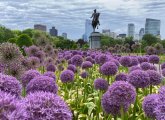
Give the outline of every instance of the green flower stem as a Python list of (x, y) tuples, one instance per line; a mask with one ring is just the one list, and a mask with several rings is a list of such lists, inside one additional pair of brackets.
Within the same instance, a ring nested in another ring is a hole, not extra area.
[(150, 85), (150, 94), (152, 94), (152, 85)]
[(22, 92), (22, 96), (25, 97), (26, 95), (26, 91), (25, 87), (23, 87)]
[(136, 118), (136, 113), (138, 101), (138, 88), (136, 88), (136, 92), (137, 94), (136, 99), (134, 104), (133, 113), (133, 120), (137, 119)]

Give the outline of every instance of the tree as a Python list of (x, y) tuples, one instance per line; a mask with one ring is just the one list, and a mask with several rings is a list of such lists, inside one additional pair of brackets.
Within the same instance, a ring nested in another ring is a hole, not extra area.
[(19, 36), (16, 42), (16, 43), (21, 49), (23, 46), (27, 46), (27, 47), (32, 45), (33, 43), (31, 38), (26, 34), (23, 34)]
[(33, 29), (25, 29), (27, 30), (23, 30), (22, 33), (25, 34), (26, 34), (32, 38), (33, 36)]
[(2, 26), (0, 26), (0, 43), (5, 42), (7, 42), (10, 38), (14, 38), (14, 33), (9, 29)]
[(15, 38), (11, 38), (7, 41), (11, 43), (16, 43), (17, 39)]
[(142, 39), (146, 44), (148, 46), (150, 46), (157, 43), (158, 42), (159, 42), (158, 38), (151, 34), (145, 34)]

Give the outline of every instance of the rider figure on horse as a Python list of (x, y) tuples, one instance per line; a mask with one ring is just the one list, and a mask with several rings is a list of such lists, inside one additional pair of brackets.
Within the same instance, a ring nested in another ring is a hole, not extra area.
[(98, 25), (100, 25), (99, 19), (100, 13), (97, 13), (95, 8), (93, 15), (92, 13), (91, 19), (92, 18), (93, 18), (92, 22), (93, 30), (95, 31), (96, 26), (98, 30)]

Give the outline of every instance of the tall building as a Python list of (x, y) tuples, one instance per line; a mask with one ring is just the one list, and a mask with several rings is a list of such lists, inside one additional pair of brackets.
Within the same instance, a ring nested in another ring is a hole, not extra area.
[(117, 34), (114, 32), (110, 32), (110, 37), (114, 38), (115, 40), (117, 38)]
[(88, 41), (89, 41), (90, 34), (93, 32), (92, 21), (93, 20), (86, 19), (85, 24), (85, 39), (83, 40)]
[(38, 30), (46, 32), (47, 28), (46, 25), (36, 24), (34, 26), (35, 31), (36, 30)]
[(128, 37), (134, 37), (135, 33), (135, 25), (131, 23), (129, 24), (128, 25)]
[(142, 40), (143, 36), (144, 36), (145, 32), (144, 28), (141, 28), (139, 32), (139, 40)]
[(103, 35), (110, 36), (110, 29), (103, 29), (102, 32)]
[(160, 27), (161, 21), (159, 20), (147, 18), (146, 20), (145, 27), (145, 34), (151, 34), (155, 36), (160, 36)]
[(64, 39), (67, 39), (67, 33), (62, 33), (62, 37), (64, 37)]
[(55, 29), (55, 27), (52, 27), (49, 31), (50, 35), (53, 36), (58, 36), (58, 31), (59, 30)]
[(126, 38), (126, 34), (122, 33), (124, 34), (119, 34), (118, 37), (121, 38)]

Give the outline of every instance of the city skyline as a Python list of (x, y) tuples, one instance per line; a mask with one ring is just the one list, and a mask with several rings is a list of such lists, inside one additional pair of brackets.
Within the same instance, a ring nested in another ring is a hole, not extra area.
[(122, 0), (84, 0), (82, 1), (78, 0), (74, 0), (70, 1), (64, 0), (57, 1), (51, 0), (31, 0), (27, 1), (23, 0), (0, 0), (0, 16), (1, 14), (0, 24), (12, 29), (18, 29), (22, 30), (28, 28), (33, 28), (33, 24), (42, 24), (47, 25), (47, 28), (50, 28), (55, 25), (58, 29), (60, 35), (64, 32), (68, 33), (68, 38), (75, 39), (81, 38), (81, 37), (85, 30), (84, 25), (85, 20), (90, 18), (92, 13), (95, 8), (101, 13), (100, 20), (101, 25), (99, 28), (100, 33), (104, 29), (109, 29), (119, 34), (122, 33), (127, 33), (127, 25), (130, 23), (134, 23), (136, 27), (135, 29), (135, 33), (138, 33), (140, 29), (145, 27), (145, 22), (146, 18), (158, 19), (161, 20), (161, 36), (164, 40), (165, 36), (165, 16), (163, 11), (165, 10), (165, 1), (163, 2), (160, 0), (155, 1), (153, 0), (126, 0), (128, 1)]

